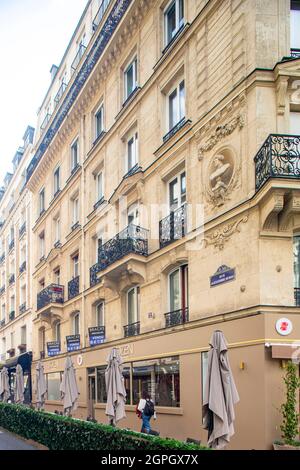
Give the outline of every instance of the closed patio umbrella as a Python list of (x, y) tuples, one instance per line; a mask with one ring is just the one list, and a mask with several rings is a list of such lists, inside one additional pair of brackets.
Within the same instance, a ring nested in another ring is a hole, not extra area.
[(207, 380), (205, 385), (203, 405), (204, 428), (208, 430), (208, 444), (211, 448), (222, 449), (229, 443), (230, 439), (234, 433), (233, 423), (235, 419), (234, 406), (239, 400), (239, 396), (235, 384), (228, 358), (228, 350), (226, 341), (222, 332), (218, 330), (213, 333), (210, 343), (211, 348), (208, 354), (208, 363)]
[(64, 412), (66, 415), (70, 415), (72, 411), (77, 409), (77, 402), (79, 395), (74, 366), (70, 357), (68, 356), (66, 359), (64, 372), (60, 388), (61, 395), (63, 400)]
[(10, 397), (10, 391), (9, 382), (8, 371), (6, 367), (3, 367), (3, 368), (0, 374), (0, 398), (2, 401), (2, 402), (6, 403)]
[(16, 367), (15, 387), (14, 390), (14, 400), (16, 404), (23, 404), (24, 400), (24, 379), (22, 366), (19, 363)]
[(46, 381), (45, 377), (43, 364), (39, 361), (36, 366), (36, 393), (37, 407), (40, 411), (43, 408), (45, 401), (47, 390)]
[(106, 414), (109, 418), (109, 424), (115, 425), (117, 422), (126, 417), (125, 411), (126, 393), (124, 382), (124, 378), (122, 372), (122, 360), (120, 356), (119, 351), (115, 348), (113, 348), (107, 360), (108, 364), (105, 374), (106, 389), (107, 395)]

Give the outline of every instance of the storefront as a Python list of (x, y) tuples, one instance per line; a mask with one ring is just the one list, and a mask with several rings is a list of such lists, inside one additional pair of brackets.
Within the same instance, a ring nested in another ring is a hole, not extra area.
[(32, 378), (31, 374), (32, 356), (32, 352), (28, 352), (9, 359), (1, 365), (1, 368), (5, 366), (8, 370), (10, 390), (10, 397), (9, 402), (14, 403), (14, 391), (15, 381), (16, 367), (18, 364), (22, 366), (24, 377), (24, 404), (31, 404), (32, 400)]

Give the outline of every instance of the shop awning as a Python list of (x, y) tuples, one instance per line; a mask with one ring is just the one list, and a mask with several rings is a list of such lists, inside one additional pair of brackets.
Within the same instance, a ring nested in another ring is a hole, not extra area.
[(24, 372), (30, 372), (31, 368), (32, 356), (32, 352), (27, 352), (9, 359), (4, 363), (0, 365), (0, 369), (4, 367), (4, 366), (8, 368), (8, 370), (13, 369), (15, 369), (18, 364), (20, 364), (21, 365)]

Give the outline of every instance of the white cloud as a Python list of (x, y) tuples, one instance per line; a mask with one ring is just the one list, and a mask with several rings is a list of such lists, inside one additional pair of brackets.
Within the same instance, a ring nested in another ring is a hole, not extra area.
[(0, 187), (6, 171), (11, 171), (11, 161), (21, 141), (27, 125), (36, 126), (36, 113), (45, 95), (50, 84), (50, 70), (52, 63), (59, 64), (74, 30), (86, 5), (87, 0), (0, 0), (0, 58), (1, 62), (0, 85)]

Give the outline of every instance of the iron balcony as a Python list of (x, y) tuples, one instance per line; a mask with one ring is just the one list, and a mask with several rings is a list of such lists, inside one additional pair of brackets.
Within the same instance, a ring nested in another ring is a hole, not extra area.
[(13, 321), (15, 318), (15, 311), (11, 311), (9, 314), (9, 321)]
[(137, 323), (134, 323), (124, 326), (124, 337), (127, 337), (136, 336), (140, 334), (140, 322), (135, 322)]
[(68, 300), (69, 300), (79, 295), (79, 288), (80, 276), (76, 276), (78, 277), (74, 277), (68, 284)]
[(2, 286), (0, 289), (0, 296), (4, 294), (5, 292), (5, 286)]
[(254, 158), (255, 166), (255, 186), (257, 191), (271, 178), (279, 178), (300, 179), (300, 136), (296, 135), (270, 134)]
[(184, 126), (186, 122), (186, 118), (184, 117), (171, 129), (170, 130), (163, 138), (163, 143), (165, 143), (167, 141), (174, 135)]
[(63, 95), (67, 87), (67, 84), (64, 82), (62, 82), (60, 87), (54, 99), (55, 106), (56, 108)]
[(24, 261), (21, 265), (19, 269), (19, 273), (21, 274), (26, 271), (26, 261)]
[(292, 48), (291, 51), (291, 57), (294, 58), (300, 58), (300, 49)]
[(122, 231), (99, 248), (98, 253), (98, 262), (90, 268), (90, 281), (91, 287), (99, 282), (97, 275), (99, 272), (104, 270), (109, 266), (120, 259), (129, 254), (132, 253), (144, 256), (148, 256), (148, 230), (134, 224), (130, 224)]
[(5, 253), (3, 253), (0, 258), (0, 264), (2, 264), (5, 260)]
[(26, 310), (26, 303), (23, 303), (23, 304), (19, 306), (19, 313), (20, 315), (24, 313)]
[(71, 65), (71, 73), (73, 74), (77, 68), (79, 64), (81, 59), (83, 56), (86, 49), (86, 45), (85, 47), (83, 44), (80, 44), (78, 51)]
[(166, 217), (159, 222), (159, 230), (160, 248), (164, 247), (176, 240), (183, 238), (187, 232), (187, 211), (185, 203), (184, 205), (172, 212)]
[(10, 241), (9, 246), (9, 251), (10, 251), (14, 248), (15, 244), (15, 243), (14, 239)]
[(166, 328), (174, 326), (183, 324), (189, 321), (189, 311), (187, 307), (183, 309), (179, 309), (165, 314), (165, 324)]
[(15, 281), (15, 274), (11, 274), (9, 277), (9, 285), (12, 285)]
[(92, 25), (93, 31), (96, 31), (104, 15), (111, 0), (103, 0), (93, 20)]
[(52, 284), (47, 287), (37, 294), (37, 310), (39, 310), (52, 303), (55, 303), (60, 304), (64, 303), (64, 286), (63, 286), (56, 284)]
[(45, 130), (45, 129), (47, 126), (51, 118), (51, 114), (49, 113), (47, 113), (40, 127), (41, 132), (42, 131)]
[(26, 231), (26, 222), (24, 222), (20, 228), (19, 231), (19, 238), (23, 237), (22, 236)]

